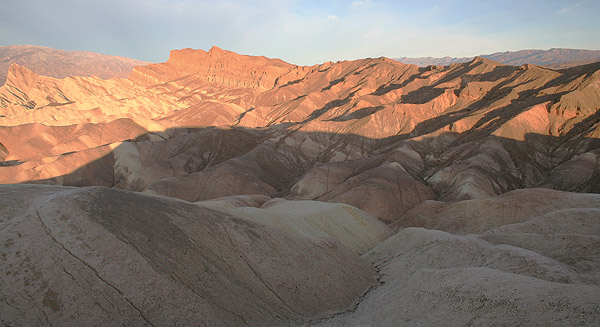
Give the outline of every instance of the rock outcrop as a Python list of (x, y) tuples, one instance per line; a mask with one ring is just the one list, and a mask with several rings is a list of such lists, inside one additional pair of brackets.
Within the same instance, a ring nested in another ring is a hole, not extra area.
[(129, 77), (134, 82), (144, 85), (151, 85), (168, 82), (188, 75), (192, 75), (203, 82), (219, 84), (227, 87), (244, 88), (257, 88), (265, 90), (271, 89), (275, 85), (277, 78), (291, 70), (294, 66), (280, 60), (254, 56), (243, 56), (214, 46), (207, 52), (200, 50), (189, 49), (175, 50), (171, 51), (169, 58), (166, 63), (135, 67)]

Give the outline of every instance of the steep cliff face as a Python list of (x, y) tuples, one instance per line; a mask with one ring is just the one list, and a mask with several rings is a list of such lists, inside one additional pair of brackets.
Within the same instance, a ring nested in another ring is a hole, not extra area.
[(215, 46), (208, 51), (190, 49), (172, 50), (166, 63), (150, 65), (143, 67), (135, 67), (130, 76), (132, 80), (143, 85), (151, 85), (165, 82), (188, 75), (192, 75), (208, 83), (216, 83), (226, 87), (235, 88), (255, 88), (265, 90), (272, 88), (278, 77), (295, 67), (278, 59), (270, 59), (265, 57), (245, 56), (221, 49)]

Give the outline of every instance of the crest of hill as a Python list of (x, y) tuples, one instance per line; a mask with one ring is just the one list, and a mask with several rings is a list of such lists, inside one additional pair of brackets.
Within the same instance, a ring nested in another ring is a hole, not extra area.
[(15, 63), (25, 67), (41, 75), (57, 78), (63, 78), (71, 76), (92, 76), (104, 79), (113, 78), (123, 78), (128, 76), (134, 66), (149, 64), (147, 62), (123, 57), (100, 54), (92, 52), (82, 51), (69, 51), (40, 46), (26, 45), (13, 45), (0, 47), (0, 85), (4, 84), (7, 73), (10, 66)]

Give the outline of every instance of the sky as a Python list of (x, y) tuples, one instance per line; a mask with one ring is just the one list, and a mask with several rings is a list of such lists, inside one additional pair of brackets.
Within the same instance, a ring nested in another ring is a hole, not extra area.
[(373, 57), (441, 57), (445, 56), (466, 57), (496, 52), (530, 49), (568, 48), (600, 50), (600, 0), (565, 1), (561, 0), (498, 0), (394, 1), (376, 0), (332, 1), (264, 0), (220, 0), (216, 1), (196, 0), (2, 0), (7, 2), (0, 12), (0, 45), (26, 44), (46, 46), (59, 49), (89, 51), (155, 62), (165, 62), (171, 49), (191, 48), (208, 50), (213, 45), (242, 54), (267, 56), (300, 65), (311, 65), (325, 62)]

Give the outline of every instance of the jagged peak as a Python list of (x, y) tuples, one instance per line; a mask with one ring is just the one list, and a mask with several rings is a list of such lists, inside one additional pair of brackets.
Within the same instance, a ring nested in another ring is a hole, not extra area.
[(504, 64), (500, 63), (490, 59), (485, 58), (481, 56), (477, 56), (473, 58), (473, 60), (468, 64), (479, 64), (479, 63), (488, 65), (499, 66), (504, 66)]
[(208, 53), (213, 55), (217, 54), (221, 55), (220, 54), (232, 53), (231, 51), (225, 50), (217, 46), (214, 45), (209, 49)]
[(20, 87), (31, 86), (36, 83), (40, 79), (40, 75), (25, 67), (16, 63), (12, 63), (9, 67), (6, 79), (5, 85), (11, 85), (16, 87)]
[(17, 63), (11, 63), (11, 64), (9, 67), (9, 73), (19, 73), (34, 74), (38, 75), (36, 73), (29, 69)]
[(150, 65), (136, 68), (129, 77), (136, 82), (145, 85), (151, 85), (166, 82), (187, 75), (196, 75), (208, 82), (221, 84), (226, 86), (246, 88), (270, 88), (274, 86), (277, 78), (288, 72), (296, 66), (285, 62), (279, 59), (273, 59), (262, 56), (243, 55), (214, 46), (207, 51), (188, 48), (170, 51), (170, 56), (166, 63)]

